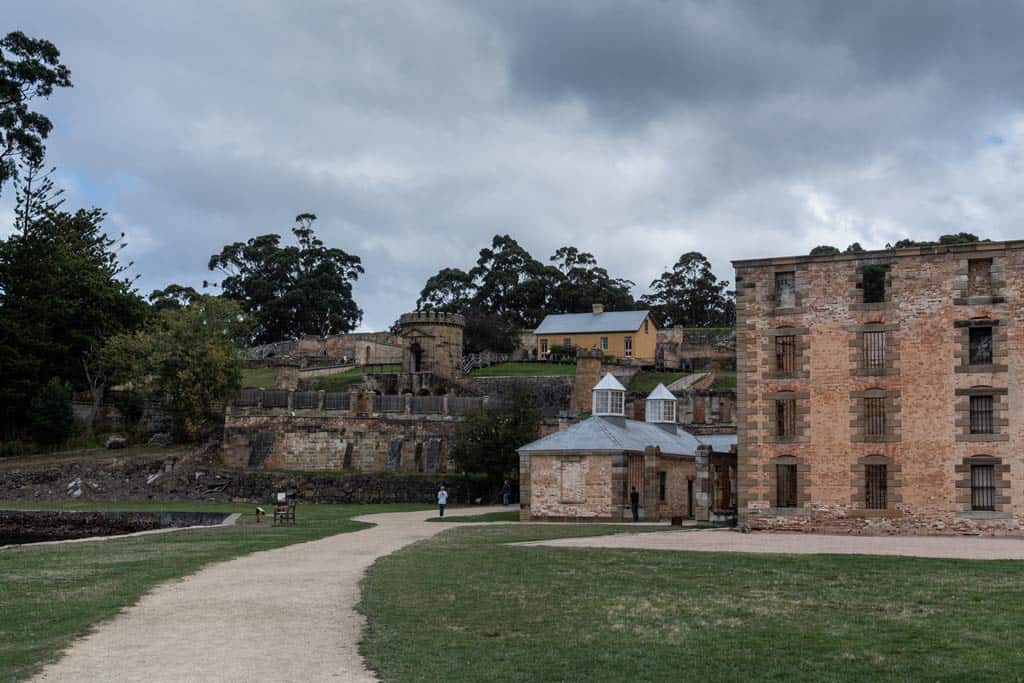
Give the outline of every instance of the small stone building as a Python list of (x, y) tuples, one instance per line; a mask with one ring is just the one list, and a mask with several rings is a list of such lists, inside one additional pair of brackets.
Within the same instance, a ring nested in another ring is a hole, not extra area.
[(629, 501), (631, 488), (635, 487), (640, 497), (640, 517), (648, 521), (664, 520), (674, 517), (693, 518), (707, 515), (707, 495), (702, 496), (696, 464), (699, 454), (707, 464), (713, 448), (676, 424), (676, 399), (661, 384), (646, 400), (647, 414), (644, 421), (626, 419), (625, 414), (625, 388), (609, 373), (593, 388), (591, 417), (568, 428), (549, 435), (520, 448), (521, 521), (623, 521), (632, 519)]

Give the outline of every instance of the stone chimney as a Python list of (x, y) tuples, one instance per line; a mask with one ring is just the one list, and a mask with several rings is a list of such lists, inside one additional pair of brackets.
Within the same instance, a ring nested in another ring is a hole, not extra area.
[(604, 307), (602, 303), (593, 303), (592, 306), (593, 314), (597, 315), (604, 313)]

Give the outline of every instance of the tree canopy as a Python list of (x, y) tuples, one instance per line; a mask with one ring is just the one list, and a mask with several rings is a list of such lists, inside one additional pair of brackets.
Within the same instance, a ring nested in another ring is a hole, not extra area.
[(52, 122), (44, 115), (29, 108), (32, 100), (38, 98), (48, 98), (56, 87), (71, 87), (70, 70), (60, 62), (60, 51), (48, 40), (31, 38), (19, 31), (13, 31), (0, 40), (0, 193), (8, 180), (16, 177), (19, 162), (34, 166), (41, 166), (45, 152), (44, 142), (52, 128)]
[(670, 271), (665, 272), (649, 286), (653, 292), (642, 297), (641, 302), (650, 307), (659, 327), (677, 326), (692, 327), (724, 327), (735, 325), (735, 305), (732, 293), (728, 290), (729, 282), (717, 279), (707, 258), (698, 252), (689, 252), (680, 256)]
[[(353, 299), (352, 285), (364, 271), (360, 258), (341, 249), (326, 247), (313, 231), (314, 214), (304, 213), (296, 217), (296, 226), (291, 229), (297, 244), (283, 246), (279, 234), (268, 234), (227, 245), (209, 260), (208, 269), (221, 271), (225, 276), (219, 284), (224, 297), (238, 302), (255, 323), (252, 343), (260, 344), (298, 338), (303, 335), (328, 335), (351, 331), (359, 324), (363, 313)], [(177, 287), (169, 298), (166, 290), (153, 292), (166, 306), (183, 292)]]
[(485, 473), (491, 482), (497, 482), (507, 477), (514, 477), (518, 469), (518, 448), (538, 438), (540, 421), (540, 416), (530, 395), (524, 392), (513, 396), (508, 405), (487, 409), (480, 414), (468, 417), (456, 427), (456, 431), (450, 451), (451, 458), (462, 471)]
[(55, 377), (77, 389), (90, 388), (87, 366), (107, 337), (139, 327), (147, 316), (147, 306), (134, 290), (133, 279), (126, 274), (131, 264), (121, 264), (117, 255), (124, 243), (113, 240), (102, 229), (105, 213), (97, 208), (62, 211), (58, 192), (37, 164), (28, 167), (19, 180), (13, 235), (0, 242), (0, 378), (0, 428), (10, 436), (23, 421), (29, 398)]

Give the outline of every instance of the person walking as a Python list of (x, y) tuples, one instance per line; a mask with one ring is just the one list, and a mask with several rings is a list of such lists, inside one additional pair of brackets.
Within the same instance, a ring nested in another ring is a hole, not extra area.
[(501, 489), (502, 502), (503, 506), (508, 506), (510, 501), (511, 487), (509, 480), (505, 479)]
[(437, 493), (437, 501), (439, 508), (439, 516), (443, 518), (444, 516), (445, 509), (448, 499), (448, 493), (444, 485), (441, 485)]
[(639, 521), (639, 495), (635, 486), (631, 488), (630, 499), (630, 504), (634, 523)]

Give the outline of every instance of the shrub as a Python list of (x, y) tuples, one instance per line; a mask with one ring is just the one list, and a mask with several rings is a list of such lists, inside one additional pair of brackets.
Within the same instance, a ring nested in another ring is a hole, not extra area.
[(30, 417), (33, 439), (41, 445), (51, 446), (61, 443), (71, 436), (74, 424), (72, 408), (72, 390), (70, 386), (62, 382), (57, 378), (52, 378), (37, 394), (30, 404)]

